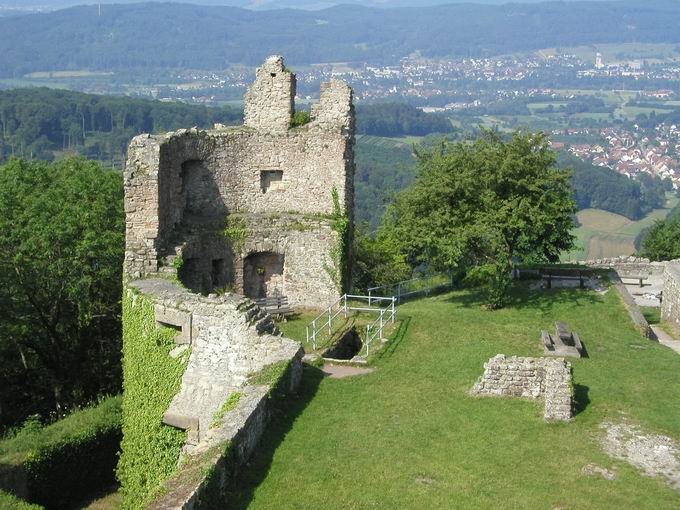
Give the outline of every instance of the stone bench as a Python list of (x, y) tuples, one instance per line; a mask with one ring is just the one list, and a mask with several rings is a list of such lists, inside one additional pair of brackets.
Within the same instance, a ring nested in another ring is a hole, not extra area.
[(544, 354), (554, 356), (583, 357), (585, 352), (584, 347), (578, 335), (574, 332), (570, 330), (569, 326), (565, 323), (560, 321), (555, 321), (555, 336), (551, 335), (546, 331), (541, 331), (541, 338), (544, 348)]
[(649, 279), (649, 275), (619, 275), (620, 279), (622, 280), (626, 279), (631, 280), (638, 280), (639, 282), (639, 286), (643, 288), (643, 282)]

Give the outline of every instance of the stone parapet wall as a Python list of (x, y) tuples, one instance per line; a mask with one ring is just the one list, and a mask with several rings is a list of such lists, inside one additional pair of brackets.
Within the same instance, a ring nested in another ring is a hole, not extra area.
[(472, 387), (471, 394), (481, 396), (514, 397), (532, 399), (544, 399), (545, 403), (544, 417), (546, 421), (566, 421), (572, 419), (572, 398), (571, 365), (562, 359), (555, 358), (508, 357), (499, 353), (484, 364), (484, 373), (477, 383)]
[(149, 279), (129, 283), (130, 287), (153, 300), (157, 312), (156, 319), (162, 325), (181, 329), (176, 336), (178, 346), (190, 346), (192, 350), (182, 381), (180, 392), (175, 396), (166, 414), (166, 422), (174, 426), (190, 429), (189, 443), (195, 445), (204, 441), (215, 413), (231, 394), (237, 391), (246, 384), (248, 376), (271, 364), (302, 357), (301, 345), (280, 335), (270, 316), (263, 312), (248, 300), (236, 295), (211, 296), (207, 297), (191, 293), (171, 281)]
[[(166, 483), (164, 494), (149, 506), (149, 510), (190, 510), (209, 509), (218, 507), (227, 508), (226, 490), (235, 475), (250, 458), (255, 451), (266, 428), (271, 414), (272, 402), (272, 388), (267, 386), (247, 386), (242, 391), (242, 396), (237, 406), (226, 415), (222, 425), (211, 432), (211, 441), (193, 453), (190, 459), (186, 459), (180, 472)], [(278, 382), (286, 392), (296, 392), (302, 373), (301, 357), (294, 357), (283, 381)]]
[(661, 306), (661, 320), (667, 322), (680, 326), (680, 263), (675, 262), (666, 265), (664, 275), (664, 283), (663, 298)]
[(660, 275), (664, 273), (664, 269), (667, 264), (678, 261), (651, 261), (647, 258), (631, 256), (616, 257), (578, 261), (571, 261), (571, 262), (589, 266), (595, 268), (612, 269), (621, 275)]

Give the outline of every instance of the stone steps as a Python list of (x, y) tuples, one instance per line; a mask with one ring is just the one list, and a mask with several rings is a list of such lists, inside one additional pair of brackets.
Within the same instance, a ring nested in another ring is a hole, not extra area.
[[(207, 335), (203, 338), (201, 334), (192, 344), (192, 352), (188, 366), (182, 378), (182, 386), (164, 415), (163, 423), (188, 430), (187, 444), (196, 446), (207, 437), (214, 415), (229, 397), (233, 393), (242, 385), (245, 379), (243, 374), (234, 374), (229, 368), (235, 354), (225, 345)], [(271, 316), (249, 299), (243, 299), (237, 306), (236, 312), (241, 316), (239, 331), (233, 333), (257, 343), (257, 337), (281, 335)]]

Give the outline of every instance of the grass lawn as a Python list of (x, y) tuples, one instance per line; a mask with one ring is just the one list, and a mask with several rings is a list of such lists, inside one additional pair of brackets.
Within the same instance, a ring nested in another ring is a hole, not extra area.
[[(598, 446), (599, 424), (606, 419), (619, 420), (623, 414), (651, 432), (664, 433), (680, 441), (680, 408), (677, 398), (680, 381), (680, 357), (671, 350), (642, 338), (635, 330), (613, 289), (604, 296), (577, 290), (528, 291), (524, 285), (514, 292), (511, 306), (496, 312), (483, 311), (481, 297), (476, 291), (457, 291), (410, 302), (398, 308), (403, 327), (397, 337), (375, 361), (375, 373), (347, 379), (325, 379), (317, 368), (306, 366), (300, 394), (275, 415), (260, 449), (235, 485), (233, 496), (234, 508), (355, 509), (513, 508), (564, 509), (680, 509), (680, 491), (668, 488), (662, 480), (646, 477), (624, 462), (612, 460)], [(496, 354), (541, 356), (540, 329), (550, 329), (555, 319), (565, 320), (579, 333), (591, 358), (572, 360), (578, 413), (572, 423), (546, 424), (543, 420), (543, 403), (512, 399), (472, 398), (467, 393), (483, 371), (483, 363)], [(619, 471), (615, 481), (581, 474), (581, 469), (589, 462)], [(289, 334), (304, 330), (291, 322), (286, 327)]]

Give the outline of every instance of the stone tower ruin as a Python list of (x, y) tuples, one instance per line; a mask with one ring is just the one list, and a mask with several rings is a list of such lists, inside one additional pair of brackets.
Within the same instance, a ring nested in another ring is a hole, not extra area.
[(216, 126), (212, 130), (188, 129), (162, 135), (140, 135), (130, 143), (125, 175), (126, 240), (125, 275), (128, 280), (160, 276), (176, 276), (190, 291), (205, 294), (227, 290), (253, 298), (285, 295), (293, 306), (322, 307), (338, 297), (350, 279), (354, 164), (353, 160), (354, 112), (351, 88), (345, 82), (333, 81), (322, 85), (319, 102), (312, 107), (310, 123), (292, 128), (296, 87), (295, 75), (286, 69), (282, 56), (272, 56), (257, 70), (256, 79), (246, 94), (244, 124), (237, 127)]
[[(320, 100), (312, 109), (310, 122), (294, 127), (295, 76), (285, 68), (282, 57), (270, 57), (257, 71), (256, 81), (246, 93), (244, 125), (201, 130), (194, 128), (161, 135), (140, 135), (131, 141), (125, 173), (126, 249), (124, 265), (123, 328), (124, 415), (120, 467), (123, 490), (130, 506), (142, 504), (133, 498), (165, 487), (161, 501), (150, 508), (192, 508), (206, 478), (205, 466), (223, 469), (227, 464), (218, 460), (229, 451), (243, 464), (257, 444), (268, 419), (272, 396), (294, 390), (301, 378), (303, 349), (299, 343), (282, 336), (272, 318), (250, 298), (286, 296), (290, 305), (321, 309), (339, 297), (350, 277), (352, 231), (354, 114), (351, 88), (338, 80), (322, 85)], [(164, 478), (186, 454), (195, 461), (183, 463), (176, 479)], [(182, 469), (199, 469), (200, 473), (189, 476)], [(129, 487), (146, 487), (138, 493)]]

